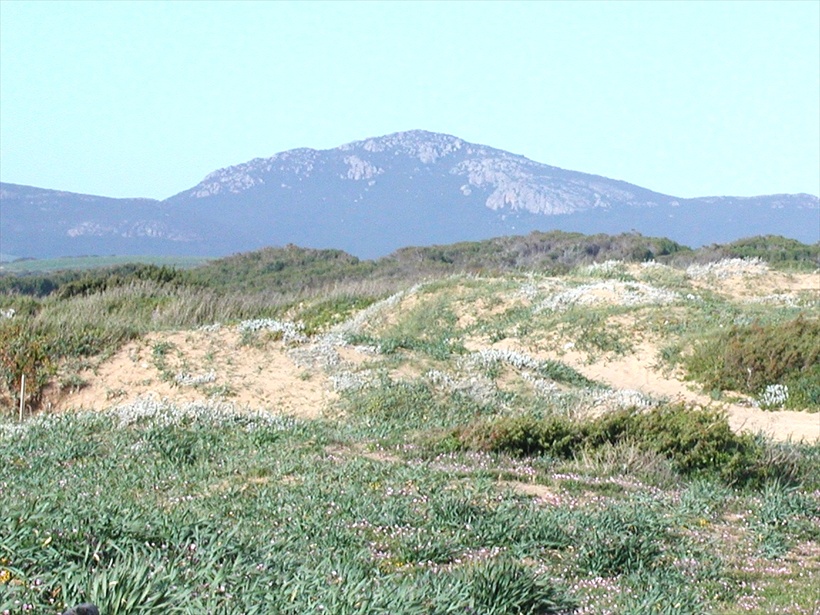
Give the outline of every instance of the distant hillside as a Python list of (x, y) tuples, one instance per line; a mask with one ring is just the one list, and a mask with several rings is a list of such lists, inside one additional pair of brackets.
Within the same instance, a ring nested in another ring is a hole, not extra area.
[(296, 149), (212, 172), (199, 184), (163, 201), (144, 199), (113, 199), (7, 184), (0, 185), (0, 233), (3, 253), (36, 258), (96, 254), (144, 255), (148, 254), (222, 256), (266, 247), (293, 244), (311, 248), (339, 249), (361, 258), (378, 258), (407, 245), (429, 246), (548, 230), (615, 234), (634, 231), (650, 236), (663, 236), (692, 247), (727, 242), (754, 235), (780, 235), (811, 244), (820, 240), (820, 198), (807, 194), (682, 199), (603, 177), (549, 166), (509, 152), (467, 142), (452, 136), (422, 131), (410, 131), (354, 142), (330, 150)]

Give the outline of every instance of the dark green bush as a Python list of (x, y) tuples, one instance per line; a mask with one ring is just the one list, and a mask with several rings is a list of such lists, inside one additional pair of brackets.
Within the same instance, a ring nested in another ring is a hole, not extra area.
[(184, 272), (171, 267), (148, 264), (130, 264), (88, 272), (78, 279), (72, 280), (60, 286), (56, 296), (60, 299), (68, 299), (75, 296), (83, 296), (122, 286), (126, 286), (138, 281), (150, 281), (161, 285), (168, 284), (178, 286), (189, 282), (187, 276)]
[(583, 435), (576, 424), (564, 417), (556, 416), (540, 419), (531, 416), (501, 417), (491, 421), (480, 421), (457, 430), (458, 438), (466, 448), (502, 452), (520, 456), (545, 454), (557, 457), (569, 457), (582, 445)]
[(685, 475), (699, 475), (716, 473), (728, 483), (745, 483), (761, 478), (758, 464), (763, 452), (762, 446), (749, 434), (736, 434), (732, 431), (724, 414), (713, 410), (697, 410), (687, 409), (682, 406), (660, 407), (653, 412), (635, 415), (635, 433), (642, 445), (671, 459), (677, 470)]
[(814, 408), (820, 407), (820, 321), (799, 317), (790, 321), (773, 324), (755, 324), (747, 326), (736, 326), (715, 335), (698, 345), (686, 362), (689, 375), (702, 383), (707, 390), (726, 390), (737, 391), (752, 395), (761, 395), (768, 385), (779, 384), (788, 386), (789, 392), (788, 406), (795, 408), (805, 407)]
[(742, 239), (722, 246), (728, 256), (743, 258), (760, 258), (773, 265), (779, 267), (795, 266), (803, 264), (807, 266), (816, 268), (820, 263), (820, 243), (810, 244), (804, 244), (796, 240), (780, 236), (768, 235)]
[(564, 417), (552, 416), (543, 419), (527, 416), (480, 420), (451, 433), (463, 448), (502, 452), (521, 456), (542, 454), (560, 458), (571, 458), (582, 452), (628, 442), (638, 447), (664, 456), (670, 460), (674, 469), (684, 476), (716, 476), (729, 484), (758, 484), (773, 476), (788, 477), (794, 475), (794, 460), (767, 456), (764, 443), (749, 434), (736, 434), (731, 431), (726, 416), (718, 411), (674, 405), (660, 407), (647, 412), (627, 410), (615, 412), (591, 420), (574, 422)]
[(796, 240), (773, 235), (746, 238), (727, 244), (715, 244), (702, 247), (693, 252), (681, 252), (673, 256), (672, 261), (676, 266), (685, 266), (695, 262), (704, 263), (717, 261), (728, 258), (759, 258), (775, 268), (785, 270), (812, 271), (820, 267), (820, 241), (813, 244), (804, 244)]

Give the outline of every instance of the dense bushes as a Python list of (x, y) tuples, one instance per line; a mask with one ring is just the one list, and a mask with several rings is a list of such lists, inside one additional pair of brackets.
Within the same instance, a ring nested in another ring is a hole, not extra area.
[(724, 245), (713, 245), (696, 251), (665, 238), (645, 237), (637, 233), (587, 235), (556, 231), (439, 246), (404, 248), (378, 260), (364, 261), (339, 250), (321, 250), (302, 248), (292, 245), (280, 248), (268, 248), (215, 260), (201, 266), (185, 270), (150, 264), (128, 264), (85, 271), (65, 270), (33, 275), (0, 275), (0, 294), (22, 294), (42, 297), (53, 294), (69, 297), (144, 280), (179, 285), (199, 285), (223, 291), (298, 293), (313, 295), (341, 285), (376, 284), (386, 291), (430, 277), (465, 272), (497, 273), (532, 270), (564, 273), (577, 266), (609, 260), (636, 262), (656, 259), (683, 265), (693, 262), (708, 262), (730, 257), (756, 257), (776, 266), (810, 269), (820, 265), (820, 244), (808, 245), (777, 236), (756, 237)]
[(718, 260), (725, 258), (758, 258), (777, 268), (787, 269), (810, 270), (820, 267), (820, 243), (804, 244), (796, 240), (774, 235), (768, 235), (741, 239), (729, 244), (705, 246), (690, 255), (685, 255), (698, 262), (702, 262)]
[(708, 390), (731, 390), (762, 397), (770, 385), (787, 386), (788, 396), (783, 400), (788, 407), (820, 409), (820, 321), (800, 318), (774, 324), (754, 324), (746, 326), (734, 326), (713, 336), (698, 345), (685, 363), (690, 376), (703, 383)]
[(563, 416), (540, 418), (529, 416), (506, 417), (479, 421), (448, 434), (451, 444), (453, 436), (462, 448), (511, 453), (515, 455), (548, 455), (564, 459), (606, 446), (629, 443), (641, 449), (666, 456), (680, 474), (690, 476), (716, 476), (730, 484), (758, 484), (772, 477), (788, 477), (792, 475), (784, 458), (782, 466), (769, 457), (764, 464), (765, 450), (763, 444), (750, 434), (736, 434), (732, 432), (724, 414), (713, 410), (689, 408), (677, 405), (660, 407), (647, 412), (623, 410), (585, 421), (575, 421)]
[(161, 285), (168, 284), (179, 286), (189, 282), (185, 273), (171, 267), (151, 265), (136, 264), (132, 265), (125, 265), (107, 270), (89, 273), (75, 280), (70, 281), (60, 286), (56, 296), (61, 299), (67, 299), (78, 295), (83, 296), (100, 292), (105, 290), (129, 285), (139, 281), (150, 281)]
[(140, 281), (151, 281), (161, 284), (179, 285), (193, 283), (184, 271), (172, 267), (138, 263), (111, 266), (88, 270), (63, 270), (44, 274), (20, 275), (0, 275), (0, 295), (24, 295), (38, 297), (43, 297), (53, 294), (65, 299), (80, 295), (86, 295), (117, 287), (124, 286)]
[(214, 261), (190, 271), (190, 279), (210, 287), (247, 292), (270, 291), (281, 293), (303, 292), (308, 289), (317, 289), (345, 281), (360, 281), (365, 279), (373, 272), (373, 261), (363, 261), (340, 250), (325, 250), (309, 249), (291, 245), (281, 248), (269, 248), (235, 255)]

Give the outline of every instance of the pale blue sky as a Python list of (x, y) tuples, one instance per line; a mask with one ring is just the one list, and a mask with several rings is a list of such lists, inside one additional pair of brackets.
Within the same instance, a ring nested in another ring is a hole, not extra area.
[(606, 175), (675, 196), (744, 195), (790, 192), (820, 193), (820, 2), (441, 2), (28, 2), (1, 0), (0, 5), (0, 180), (98, 195), (166, 198), (195, 184), (211, 170), (296, 147), (331, 148), (350, 141), (416, 128), (447, 133), (568, 169)]

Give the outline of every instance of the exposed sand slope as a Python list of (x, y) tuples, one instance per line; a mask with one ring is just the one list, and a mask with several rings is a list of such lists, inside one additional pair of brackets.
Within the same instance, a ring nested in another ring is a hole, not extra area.
[(128, 344), (96, 369), (82, 374), (88, 384), (78, 391), (64, 395), (53, 403), (59, 409), (79, 408), (100, 409), (148, 395), (180, 402), (192, 402), (221, 399), (243, 406), (308, 417), (318, 416), (324, 407), (335, 398), (324, 375), (317, 371), (306, 371), (295, 364), (288, 355), (282, 342), (269, 341), (263, 346), (239, 345), (240, 336), (235, 329), (222, 327), (215, 331), (200, 330), (151, 334), (142, 340)]
[(791, 411), (767, 411), (751, 406), (734, 403), (716, 403), (707, 396), (696, 392), (697, 387), (671, 374), (667, 375), (657, 368), (657, 347), (645, 342), (638, 346), (634, 354), (587, 364), (585, 356), (575, 351), (549, 357), (562, 360), (590, 378), (605, 383), (615, 388), (636, 390), (651, 396), (703, 407), (715, 406), (726, 410), (732, 428), (739, 431), (761, 432), (778, 440), (820, 440), (820, 414)]

